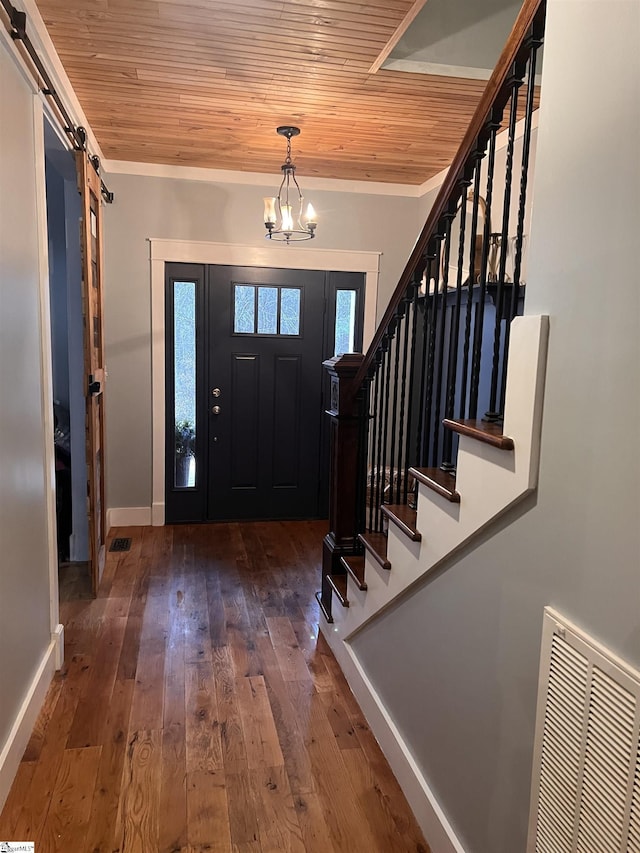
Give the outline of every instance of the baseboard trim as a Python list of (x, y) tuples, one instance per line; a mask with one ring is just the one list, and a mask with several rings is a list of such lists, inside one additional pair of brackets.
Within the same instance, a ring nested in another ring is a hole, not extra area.
[(152, 520), (151, 522), (153, 526), (164, 526), (165, 522), (165, 502), (153, 502), (151, 510)]
[(43, 656), (14, 722), (8, 737), (0, 753), (0, 812), (4, 806), (23, 755), (43, 704), (56, 668), (56, 656), (59, 651), (63, 633), (57, 630), (63, 626), (58, 626)]
[(381, 699), (357, 658), (350, 644), (339, 639), (334, 644), (330, 625), (320, 624), (320, 628), (328, 641), (369, 725), (401, 787), (433, 853), (466, 853), (432, 789), (417, 765), (408, 747), (387, 711)]
[(64, 626), (59, 623), (55, 628), (55, 629), (52, 633), (52, 642), (54, 645), (54, 662), (55, 670), (58, 671), (61, 669), (64, 662)]
[(152, 522), (152, 512), (151, 507), (146, 507), (116, 507), (107, 509), (107, 528), (125, 526), (149, 526)]

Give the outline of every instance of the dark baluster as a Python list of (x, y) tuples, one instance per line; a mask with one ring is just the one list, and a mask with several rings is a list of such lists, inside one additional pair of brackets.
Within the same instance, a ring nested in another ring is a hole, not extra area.
[(380, 350), (378, 350), (374, 364), (373, 393), (373, 400), (371, 422), (372, 428), (371, 432), (369, 473), (367, 478), (369, 487), (369, 508), (367, 529), (373, 529), (374, 519), (374, 509), (375, 505), (374, 501), (375, 493), (374, 485), (375, 481), (375, 458), (379, 425), (378, 408), (380, 385), (380, 366), (382, 354)]
[(415, 457), (417, 466), (423, 464), (425, 453), (425, 438), (423, 434), (425, 409), (426, 402), (425, 397), (427, 381), (429, 333), (430, 327), (430, 314), (431, 304), (429, 294), (429, 283), (436, 255), (427, 253), (426, 258), (426, 265), (424, 273), (425, 289), (423, 309), (422, 343), (420, 361), (420, 385), (418, 401), (418, 420), (416, 432), (416, 450)]
[(474, 182), (472, 211), (470, 232), (469, 267), (467, 302), (465, 317), (465, 327), (463, 353), (463, 364), (461, 374), (460, 407), (459, 417), (463, 420), (466, 416), (467, 392), (468, 375), (470, 364), (471, 323), (473, 306), (473, 288), (475, 279), (479, 272), (475, 267), (477, 230), (478, 223), (481, 186), (481, 163), (484, 156), (484, 151), (477, 148), (473, 153), (472, 158), (474, 162)]
[(382, 359), (380, 370), (380, 384), (379, 420), (376, 477), (375, 516), (373, 528), (377, 533), (380, 529), (380, 507), (383, 501), (384, 473), (382, 469), (384, 452), (383, 448), (386, 444), (386, 419), (388, 411), (389, 377), (389, 340), (385, 334), (381, 343)]
[(531, 35), (525, 43), (530, 49), (527, 82), (527, 93), (521, 169), (521, 173), (517, 227), (514, 251), (514, 266), (512, 296), (511, 306), (505, 332), (504, 355), (502, 365), (501, 391), (499, 409), (504, 414), (508, 355), (510, 336), (510, 322), (517, 314), (520, 291), (520, 282), (522, 262), (524, 227), (527, 193), (532, 127), (532, 119), (534, 107), (536, 63), (538, 50), (542, 44), (543, 20), (541, 19), (533, 26)]
[(391, 417), (391, 445), (389, 451), (389, 497), (388, 502), (393, 504), (394, 498), (394, 481), (396, 477), (395, 465), (396, 457), (396, 442), (399, 414), (398, 410), (400, 389), (399, 386), (399, 376), (402, 332), (406, 325), (405, 318), (405, 311), (406, 305), (404, 299), (400, 303), (396, 313), (397, 327), (397, 333), (395, 338), (394, 355), (393, 394), (393, 401)]
[[(466, 231), (466, 213), (467, 191), (470, 181), (464, 178), (460, 183), (461, 189), (460, 216), (460, 227), (458, 252), (455, 303), (452, 311), (449, 344), (449, 359), (447, 375), (447, 395), (445, 407), (445, 418), (454, 418), (455, 395), (457, 382), (458, 352), (458, 344), (462, 290), (464, 254)], [(452, 457), (453, 449), (453, 433), (449, 430), (445, 430), (443, 442), (443, 470), (454, 471), (455, 465)]]
[(411, 465), (410, 454), (411, 431), (413, 427), (414, 384), (415, 380), (418, 309), (419, 301), (419, 281), (420, 273), (418, 272), (411, 287), (413, 296), (410, 350), (409, 391), (407, 406), (407, 438), (404, 468), (405, 473), (402, 499), (405, 504), (408, 498), (408, 477), (406, 473)]
[(502, 219), (502, 226), (500, 236), (500, 258), (495, 303), (496, 320), (494, 330), (493, 358), (491, 380), (489, 410), (483, 418), (488, 421), (495, 422), (501, 420), (501, 414), (498, 410), (497, 402), (501, 351), (502, 324), (507, 252), (513, 171), (513, 164), (517, 117), (518, 92), (521, 85), (524, 70), (519, 62), (514, 64), (506, 85), (511, 89), (507, 149), (506, 156), (505, 179)]
[(469, 417), (473, 419), (477, 418), (478, 399), (481, 365), (484, 316), (489, 245), (491, 231), (490, 227), (495, 164), (496, 136), (501, 124), (501, 117), (500, 113), (494, 113), (487, 124), (487, 129), (489, 133), (489, 152), (488, 156), (485, 219), (483, 233), (478, 302), (475, 314), (472, 364), (470, 388)]
[[(386, 379), (384, 393), (385, 391), (385, 411), (383, 419), (382, 465), (382, 489), (380, 497), (380, 505), (385, 502), (385, 489), (387, 460), (388, 438), (389, 412), (389, 405), (391, 394), (391, 367), (392, 357), (391, 348), (395, 331), (395, 319), (391, 319), (386, 336), (388, 347), (386, 355)], [(378, 517), (376, 530), (380, 529), (382, 520), (381, 511), (382, 510), (378, 509)]]
[(435, 390), (434, 417), (433, 424), (434, 430), (432, 452), (432, 466), (438, 466), (438, 461), (443, 385), (445, 354), (447, 304), (448, 300), (448, 283), (451, 248), (451, 226), (456, 211), (450, 209), (443, 215), (444, 233), (444, 256), (442, 268), (442, 274), (443, 278), (440, 299), (440, 325)]
[(426, 372), (427, 376), (425, 401), (424, 434), (422, 465), (428, 465), (431, 452), (433, 433), (433, 420), (432, 416), (433, 408), (434, 373), (436, 338), (438, 319), (438, 285), (441, 250), (441, 237), (436, 235), (433, 240), (429, 255), (433, 255), (433, 260), (430, 271), (435, 281), (433, 292), (431, 294), (431, 276), (427, 280), (427, 298), (429, 302), (428, 349)]
[[(369, 434), (369, 405), (371, 380), (368, 376), (359, 390), (359, 424), (358, 447), (358, 456), (356, 476), (356, 528), (354, 533), (359, 533), (365, 530), (366, 518), (366, 492)], [(358, 537), (354, 536), (354, 550), (355, 550)]]
[(397, 415), (399, 426), (397, 458), (397, 477), (395, 502), (400, 504), (407, 476), (406, 467), (404, 461), (404, 441), (406, 421), (406, 400), (408, 361), (408, 347), (410, 334), (409, 317), (409, 310), (413, 293), (413, 285), (410, 285), (403, 300), (404, 328), (400, 388), (400, 406)]

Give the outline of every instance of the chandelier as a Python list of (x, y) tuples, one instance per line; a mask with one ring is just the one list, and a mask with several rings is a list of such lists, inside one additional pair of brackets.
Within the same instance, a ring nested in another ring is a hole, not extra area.
[[(283, 176), (277, 197), (264, 197), (264, 221), (267, 231), (266, 238), (287, 242), (307, 240), (314, 238), (317, 225), (315, 210), (310, 202), (303, 216), (303, 196), (295, 176), (295, 167), (291, 158), (291, 138), (300, 134), (300, 129), (292, 126), (281, 126), (277, 128), (277, 133), (287, 138), (287, 152), (285, 162), (281, 167)], [(294, 205), (297, 211), (294, 215)]]

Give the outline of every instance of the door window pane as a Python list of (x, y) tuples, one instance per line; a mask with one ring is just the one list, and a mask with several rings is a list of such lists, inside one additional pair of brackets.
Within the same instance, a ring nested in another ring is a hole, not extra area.
[(196, 407), (196, 324), (195, 319), (196, 297), (196, 282), (174, 282), (173, 299), (174, 334), (174, 415), (175, 429), (174, 452), (174, 487), (179, 488), (194, 487), (196, 472), (195, 443)]
[(299, 288), (283, 288), (281, 291), (281, 322), (280, 333), (283, 335), (300, 335), (300, 314), (301, 292)]
[(356, 311), (356, 300), (357, 292), (354, 290), (345, 290), (336, 291), (335, 338), (334, 355), (354, 352), (355, 321)]
[(257, 330), (259, 334), (270, 334), (274, 335), (278, 333), (278, 288), (274, 287), (259, 286), (258, 289), (258, 328)]
[[(301, 309), (301, 288), (260, 285), (248, 285), (234, 284), (234, 334), (246, 334), (299, 336), (301, 327), (300, 313)], [(257, 326), (256, 323), (256, 302), (257, 304)]]
[(251, 285), (235, 285), (234, 290), (234, 332), (253, 334), (255, 331), (255, 287)]

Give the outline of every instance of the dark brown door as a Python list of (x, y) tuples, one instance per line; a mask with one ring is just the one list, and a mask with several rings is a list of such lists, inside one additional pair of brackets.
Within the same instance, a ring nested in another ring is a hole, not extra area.
[(209, 323), (211, 334), (209, 349), (209, 477), (208, 507), (210, 520), (241, 518), (310, 518), (318, 516), (320, 492), (320, 444), (323, 341), (323, 316), (325, 301), (325, 273), (319, 272), (217, 266), (209, 269)]
[(88, 506), (90, 571), (95, 595), (104, 566), (105, 556), (104, 448), (104, 385), (105, 381), (103, 339), (102, 252), (102, 216), (100, 179), (88, 158), (86, 152), (77, 152), (76, 159), (78, 186), (82, 201), (81, 241), (83, 285), (84, 349), (86, 392), (86, 441), (88, 476)]

